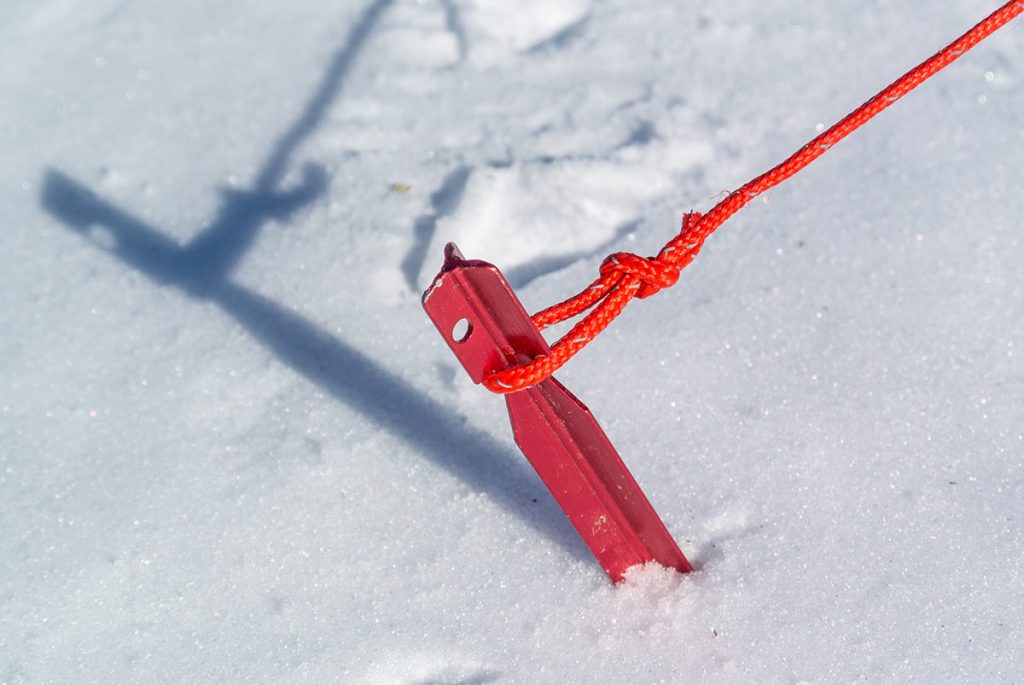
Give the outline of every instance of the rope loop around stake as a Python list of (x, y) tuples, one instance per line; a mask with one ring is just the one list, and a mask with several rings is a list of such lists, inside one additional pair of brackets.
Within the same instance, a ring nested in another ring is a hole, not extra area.
[(556, 371), (607, 327), (634, 297), (645, 298), (677, 282), (680, 271), (692, 261), (709, 235), (754, 198), (802, 170), (844, 138), (919, 85), (957, 59), (992, 33), (1024, 12), (1024, 0), (1011, 0), (940, 51), (912, 69), (806, 144), (781, 163), (732, 192), (705, 214), (691, 213), (684, 216), (680, 232), (654, 258), (644, 258), (631, 253), (614, 253), (601, 264), (600, 277), (578, 294), (533, 315), (533, 321), (539, 330), (591, 310), (551, 347), (551, 353), (518, 366), (493, 371), (482, 380), (485, 387), (498, 394), (512, 393), (536, 385)]

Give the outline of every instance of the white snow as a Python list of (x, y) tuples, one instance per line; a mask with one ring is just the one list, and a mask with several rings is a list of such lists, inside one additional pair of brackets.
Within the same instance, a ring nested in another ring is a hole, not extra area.
[(674, 232), (683, 211), (707, 209), (992, 10), (996, 2), (890, 3), (874, 0), (801, 3), (403, 1), (248, 3), (8, 0), (0, 5), (0, 653), (0, 683), (437, 683), (1024, 682), (1024, 192), (1024, 49), (1018, 20), (720, 229), (674, 288), (634, 305), (558, 376), (592, 408), (698, 571), (684, 578), (658, 568), (637, 569), (623, 586), (612, 587), (512, 443), (502, 401), (470, 382), (421, 310), (418, 289), (438, 269), (445, 240), (503, 267), (531, 311), (565, 298), (593, 279), (606, 252), (654, 253)]

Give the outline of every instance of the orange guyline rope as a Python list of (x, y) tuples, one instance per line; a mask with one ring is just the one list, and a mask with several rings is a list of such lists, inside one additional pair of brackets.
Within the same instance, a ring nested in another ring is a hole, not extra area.
[(904, 75), (807, 144), (783, 162), (730, 194), (705, 214), (689, 213), (684, 216), (681, 231), (663, 247), (656, 257), (645, 258), (629, 253), (616, 253), (605, 259), (600, 268), (600, 277), (579, 294), (533, 315), (532, 321), (540, 329), (576, 316), (593, 307), (592, 311), (552, 346), (550, 354), (538, 357), (525, 364), (491, 372), (482, 381), (494, 393), (507, 394), (536, 385), (556, 371), (607, 327), (634, 297), (644, 298), (676, 283), (681, 270), (692, 262), (708, 236), (754, 198), (803, 169), (838, 142), (959, 57), (992, 33), (1024, 12), (1024, 0), (1014, 0), (1004, 5), (952, 43)]

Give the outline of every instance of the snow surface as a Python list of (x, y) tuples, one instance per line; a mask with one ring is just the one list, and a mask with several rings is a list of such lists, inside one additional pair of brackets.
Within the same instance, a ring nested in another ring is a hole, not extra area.
[(439, 266), (444, 241), (503, 266), (530, 310), (555, 302), (588, 282), (607, 251), (653, 252), (674, 233), (682, 211), (707, 208), (995, 8), (996, 2), (888, 3), (881, 0), (685, 2), (499, 2), (495, 0), (208, 2), (4, 0), (0, 19), (0, 683), (380, 683), (384, 684), (794, 682), (1024, 682), (1024, 192), (1024, 34), (1018, 20), (809, 168), (725, 224), (674, 289), (639, 303), (559, 375), (595, 412), (698, 571), (685, 579), (652, 567), (613, 588), (512, 444), (501, 400), (471, 384), (420, 309), (419, 288)]

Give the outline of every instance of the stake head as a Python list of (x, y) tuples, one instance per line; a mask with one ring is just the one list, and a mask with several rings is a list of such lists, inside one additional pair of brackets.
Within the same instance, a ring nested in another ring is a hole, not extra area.
[(423, 295), (422, 302), (428, 315), (474, 382), (480, 384), (488, 372), (528, 361), (538, 356), (548, 354), (550, 349), (518, 299), (496, 267), (482, 260), (466, 260), (454, 243), (448, 243), (445, 249), (445, 260), (442, 268)]

